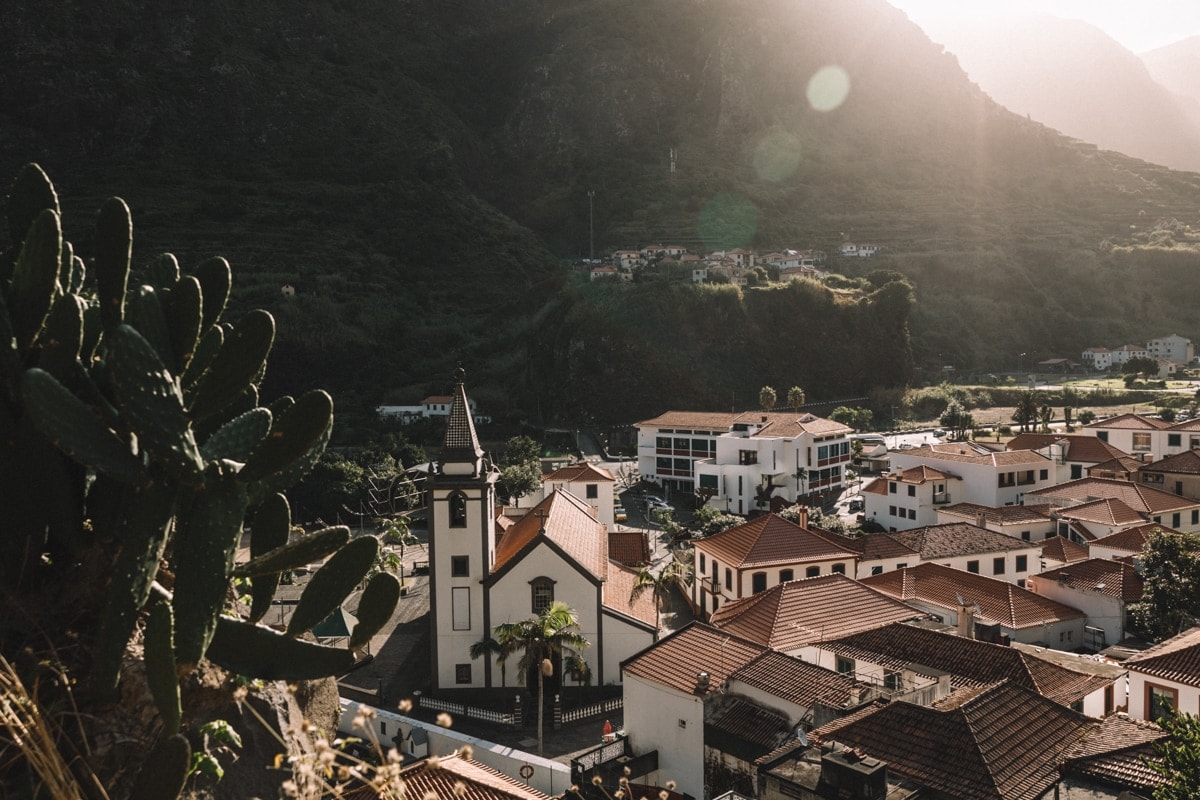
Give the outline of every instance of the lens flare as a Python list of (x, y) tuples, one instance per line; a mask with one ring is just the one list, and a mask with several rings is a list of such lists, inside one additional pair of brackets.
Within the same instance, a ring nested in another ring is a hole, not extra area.
[(756, 231), (758, 212), (755, 206), (743, 197), (729, 194), (718, 194), (711, 199), (701, 211), (697, 220), (697, 231), (708, 250), (716, 250), (744, 247), (750, 244)]
[(799, 138), (787, 131), (775, 130), (769, 132), (759, 141), (753, 156), (753, 166), (758, 176), (762, 179), (774, 182), (781, 181), (795, 172), (801, 160), (801, 144)]
[(809, 104), (815, 110), (825, 112), (831, 111), (839, 107), (845, 100), (850, 90), (850, 77), (844, 69), (836, 65), (824, 66), (814, 74), (808, 83), (806, 93)]

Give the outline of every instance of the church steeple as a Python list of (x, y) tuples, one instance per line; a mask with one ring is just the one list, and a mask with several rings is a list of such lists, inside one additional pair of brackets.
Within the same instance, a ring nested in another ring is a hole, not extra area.
[(480, 446), (464, 385), (465, 372), (460, 366), (455, 372), (455, 384), (452, 403), (441, 456), (441, 470), (444, 475), (479, 476), (483, 468), (483, 450)]

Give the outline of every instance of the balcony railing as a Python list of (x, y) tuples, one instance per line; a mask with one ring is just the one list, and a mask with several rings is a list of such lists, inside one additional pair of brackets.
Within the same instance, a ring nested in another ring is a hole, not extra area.
[(933, 495), (933, 504), (947, 504), (951, 503), (951, 494), (948, 492), (935, 492)]

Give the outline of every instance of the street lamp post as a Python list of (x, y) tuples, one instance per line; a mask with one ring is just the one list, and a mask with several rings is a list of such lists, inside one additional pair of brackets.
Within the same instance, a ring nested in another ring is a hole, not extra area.
[(594, 202), (595, 190), (588, 189), (589, 207), (589, 260), (594, 262)]

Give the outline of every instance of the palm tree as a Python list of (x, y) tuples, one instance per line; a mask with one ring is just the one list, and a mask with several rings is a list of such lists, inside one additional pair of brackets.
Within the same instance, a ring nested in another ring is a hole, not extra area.
[(790, 409), (798, 409), (804, 405), (806, 397), (803, 389), (798, 386), (792, 386), (787, 393), (787, 404)]
[(671, 590), (672, 586), (682, 579), (686, 581), (690, 573), (690, 568), (682, 563), (672, 559), (669, 564), (656, 574), (650, 571), (649, 566), (642, 566), (638, 571), (635, 583), (630, 596), (630, 603), (635, 602), (645, 591), (653, 591), (656, 617), (655, 621), (654, 640), (657, 641), (660, 627), (661, 609), (663, 601)]
[(777, 394), (773, 387), (766, 385), (760, 391), (759, 398), (761, 407), (768, 412), (773, 410), (777, 401)]
[(513, 623), (504, 623), (495, 627), (495, 639), (506, 651), (501, 656), (502, 660), (512, 653), (521, 652), (521, 657), (517, 665), (526, 676), (531, 668), (536, 668), (538, 677), (538, 721), (537, 732), (538, 754), (543, 754), (544, 678), (553, 675), (554, 660), (565, 655), (569, 663), (591, 644), (579, 632), (578, 614), (565, 603), (555, 600), (541, 610), (538, 615)]
[(501, 670), (501, 686), (506, 688), (506, 659), (512, 652), (511, 647), (500, 643), (497, 639), (486, 635), (484, 638), (470, 645), (469, 654), (472, 660), (476, 660), (482, 657), (486, 658), (494, 655), (497, 663)]

